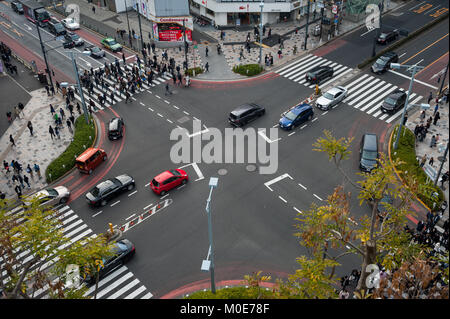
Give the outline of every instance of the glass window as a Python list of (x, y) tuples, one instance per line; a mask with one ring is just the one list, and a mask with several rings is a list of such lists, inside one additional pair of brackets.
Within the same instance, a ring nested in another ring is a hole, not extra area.
[(371, 160), (376, 160), (377, 158), (377, 152), (375, 151), (370, 151), (364, 150), (362, 156), (364, 159)]
[(292, 120), (291, 121), (296, 119), (297, 115), (294, 112), (290, 111), (289, 112), (285, 114), (285, 116), (288, 120)]

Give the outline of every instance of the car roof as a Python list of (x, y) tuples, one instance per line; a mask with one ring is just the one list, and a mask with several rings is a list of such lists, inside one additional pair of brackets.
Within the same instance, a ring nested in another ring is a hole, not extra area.
[(113, 181), (111, 179), (107, 179), (109, 180), (106, 180), (100, 183), (96, 186), (96, 188), (101, 189), (103, 189), (109, 187), (113, 185), (115, 185)]
[(116, 117), (114, 118), (112, 118), (109, 123), (109, 129), (112, 130), (117, 130), (118, 128), (120, 118)]
[(81, 161), (83, 162), (91, 156), (92, 156), (92, 154), (101, 149), (97, 148), (94, 148), (90, 147), (92, 148), (87, 148), (83, 153), (76, 158), (76, 161)]
[(397, 89), (390, 94), (389, 95), (388, 97), (393, 98), (395, 97), (396, 98), (400, 97), (406, 94), (407, 93), (398, 89)]
[(242, 105), (241, 105), (232, 111), (231, 112), (232, 114), (237, 116), (242, 114), (243, 113), (247, 111), (256, 108), (257, 108), (261, 107), (254, 103), (247, 103)]
[(313, 72), (323, 69), (332, 69), (331, 67), (322, 65), (323, 66), (317, 66), (309, 70), (308, 72)]
[(108, 41), (115, 40), (113, 38), (109, 37), (105, 38), (104, 39), (104, 40)]
[(298, 105), (293, 109), (291, 110), (296, 114), (298, 114), (303, 111), (307, 109), (313, 108), (308, 104), (304, 103)]
[(384, 56), (388, 57), (392, 57), (397, 55), (397, 53), (392, 51), (390, 51), (385, 53), (381, 56), (383, 57)]
[(173, 176), (174, 176), (171, 172), (167, 170), (168, 171), (165, 171), (161, 173), (154, 178), (157, 182), (161, 182), (164, 181), (169, 178)]
[(335, 94), (339, 92), (342, 92), (343, 90), (343, 89), (338, 87), (334, 87), (329, 90), (327, 92), (334, 95)]

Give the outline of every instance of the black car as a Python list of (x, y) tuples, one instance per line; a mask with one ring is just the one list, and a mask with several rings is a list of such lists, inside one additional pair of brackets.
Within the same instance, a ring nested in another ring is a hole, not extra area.
[(381, 111), (385, 113), (394, 113), (398, 110), (404, 107), (406, 100), (407, 95), (406, 92), (397, 89), (387, 96), (387, 97), (384, 101), (381, 107)]
[(265, 114), (265, 108), (258, 105), (254, 103), (249, 103), (240, 106), (231, 112), (228, 119), (230, 124), (236, 127), (240, 127), (261, 116)]
[(386, 44), (397, 39), (399, 35), (398, 31), (397, 30), (393, 30), (391, 31), (386, 31), (381, 33), (377, 39), (377, 43), (382, 44)]
[(67, 32), (61, 22), (60, 22), (56, 19), (52, 17), (48, 22), (47, 29), (48, 27), (49, 32), (55, 35), (56, 36), (61, 36), (66, 34)]
[(333, 68), (328, 66), (317, 66), (307, 72), (305, 76), (306, 81), (308, 81), (313, 84), (318, 84), (323, 80), (332, 77), (334, 72)]
[(24, 12), (23, 8), (21, 3), (16, 1), (12, 1), (14, 2), (11, 2), (11, 7), (13, 10), (14, 11), (19, 14), (23, 14)]
[(105, 51), (95, 46), (91, 45), (91, 46), (85, 48), (89, 51), (90, 51), (90, 56), (94, 58), (101, 58), (105, 56)]
[(70, 49), (74, 48), (75, 46), (75, 42), (72, 40), (64, 39), (63, 46), (63, 48)]
[(133, 178), (126, 174), (124, 174), (104, 181), (100, 183), (89, 191), (86, 195), (86, 199), (91, 206), (105, 206), (109, 200), (117, 196), (124, 191), (128, 190), (132, 190), (135, 186), (135, 182)]
[[(122, 239), (113, 244), (112, 251), (113, 255), (103, 260), (102, 261), (104, 266), (100, 268), (99, 273), (99, 280), (107, 275), (116, 269), (123, 265), (134, 256), (135, 252), (135, 247), (133, 243), (127, 239)], [(87, 278), (81, 279), (89, 285), (91, 285), (95, 283), (97, 275), (97, 271), (95, 270), (90, 274), (85, 277)]]
[(385, 53), (378, 58), (372, 66), (371, 69), (372, 72), (380, 74), (386, 71), (390, 68), (391, 63), (397, 63), (399, 59), (397, 53), (391, 51)]
[(110, 140), (114, 140), (123, 137), (123, 133), (124, 125), (123, 119), (118, 117), (114, 117), (116, 118), (112, 118), (109, 122), (108, 129), (108, 136)]
[(65, 36), (65, 40), (69, 41), (73, 41), (76, 47), (77, 46), (82, 46), (84, 44), (84, 40), (77, 34), (73, 32), (67, 32)]

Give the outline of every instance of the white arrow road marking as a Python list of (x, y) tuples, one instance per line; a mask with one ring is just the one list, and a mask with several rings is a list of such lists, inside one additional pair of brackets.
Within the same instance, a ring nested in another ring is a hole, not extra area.
[(285, 173), (286, 174), (280, 175), (280, 176), (273, 179), (263, 184), (270, 190), (273, 191), (269, 186), (287, 177), (289, 177), (292, 181), (293, 179), (289, 174)]

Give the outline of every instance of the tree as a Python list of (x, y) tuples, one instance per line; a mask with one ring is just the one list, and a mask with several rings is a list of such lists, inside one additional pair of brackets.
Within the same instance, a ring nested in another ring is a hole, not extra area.
[(48, 289), (49, 298), (84, 298), (83, 295), (87, 289), (83, 287), (66, 287), (65, 281), (67, 266), (72, 265), (81, 265), (80, 275), (85, 276), (88, 268), (92, 266), (96, 260), (107, 257), (112, 254), (111, 246), (103, 235), (89, 238), (73, 243), (64, 234), (59, 212), (47, 206), (43, 206), (41, 198), (30, 197), (25, 199), (24, 209), (12, 214), (9, 208), (10, 202), (4, 201), (0, 204), (0, 287), (6, 298), (14, 299), (19, 298), (34, 298), (39, 289)]

